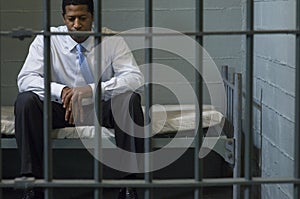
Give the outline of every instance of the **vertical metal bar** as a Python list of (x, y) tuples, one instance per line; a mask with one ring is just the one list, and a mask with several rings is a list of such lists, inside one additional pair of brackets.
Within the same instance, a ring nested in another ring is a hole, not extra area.
[[(202, 119), (202, 109), (203, 109), (202, 105), (203, 101), (202, 97), (203, 83), (202, 85), (203, 80), (201, 75), (203, 70), (203, 60), (202, 49), (196, 48), (195, 60), (196, 64), (199, 68), (199, 72), (196, 72), (195, 77), (195, 85), (197, 101), (199, 105), (199, 111), (197, 111), (196, 116), (196, 120), (199, 124), (197, 129), (196, 130), (194, 158), (194, 177), (195, 181), (202, 181), (203, 177), (203, 163), (202, 159), (199, 159), (199, 153), (203, 138)], [(196, 0), (196, 20), (196, 28), (195, 32), (199, 33), (203, 32), (203, 23), (204, 9), (203, 0)], [(194, 199), (204, 198), (203, 197), (203, 189), (202, 187), (200, 188), (196, 188), (194, 191)], [(203, 36), (197, 35), (196, 40), (201, 47), (203, 47)]]
[[(296, 45), (295, 54), (296, 60), (295, 67), (296, 71), (295, 84), (296, 82), (295, 89), (295, 140), (295, 149), (294, 154), (295, 164), (294, 172), (295, 178), (300, 178), (300, 159), (299, 155), (300, 151), (300, 122), (299, 124), (300, 116), (300, 34), (296, 34)], [(300, 0), (296, 0), (296, 29), (300, 31)], [(294, 198), (300, 198), (300, 185), (298, 184), (294, 184)]]
[(223, 79), (228, 80), (228, 65), (222, 65), (221, 70), (222, 75)]
[[(233, 124), (234, 128), (235, 148), (235, 161), (233, 173), (233, 178), (237, 178), (241, 177), (241, 144), (242, 136), (241, 138), (242, 126), (241, 122), (242, 114), (242, 77), (240, 73), (236, 73), (234, 77), (234, 96), (233, 103), (234, 109)], [(240, 189), (240, 185), (233, 185), (233, 199), (239, 199), (241, 198)]]
[[(1, 146), (2, 140), (1, 141), (2, 136), (2, 132), (0, 132), (0, 184), (2, 180), (2, 161), (3, 163), (2, 158), (2, 144)], [(1, 77), (2, 71), (2, 59), (1, 48), (1, 44), (0, 47), (0, 105), (2, 105), (2, 101), (1, 103), (2, 96), (1, 94), (2, 81)], [(0, 120), (2, 120), (2, 117), (1, 112), (2, 106), (0, 108)], [(2, 198), (2, 188), (0, 188), (0, 198)], [(0, 123), (0, 129), (2, 129), (1, 122)], [(0, 36), (0, 45), (1, 43), (1, 39), (2, 39)], [(0, 28), (1, 26), (1, 19), (0, 21)]]
[[(44, 152), (44, 178), (46, 182), (52, 182), (52, 156), (51, 141), (52, 119), (51, 96), (50, 92), (51, 90), (50, 85), (51, 79), (50, 56), (50, 35), (44, 35), (44, 89), (45, 87), (44, 94), (44, 98), (43, 109), (44, 107), (43, 118)], [(44, 0), (44, 4), (43, 27), (45, 33), (50, 33), (50, 0)], [(45, 198), (47, 199), (52, 198), (52, 190), (46, 187), (45, 192)]]
[[(95, 135), (95, 147), (94, 149), (95, 157), (102, 157), (102, 129), (98, 122), (98, 121), (102, 121), (102, 115), (101, 98), (102, 100), (101, 91), (101, 86), (96, 86), (95, 103), (96, 117), (100, 120), (94, 119), (95, 132), (94, 137)], [(100, 0), (95, 0), (94, 24), (95, 28), (94, 31), (97, 32), (102, 32), (102, 20), (101, 22), (102, 17), (101, 12), (102, 14), (102, 1)], [(95, 84), (97, 85), (97, 81), (98, 79), (101, 83), (101, 71), (102, 67), (101, 62), (102, 50), (101, 45), (97, 45), (100, 48), (95, 48), (95, 61), (96, 70), (95, 70), (97, 75)], [(98, 158), (94, 158), (94, 178), (95, 182), (102, 182), (103, 174), (103, 170), (102, 165), (99, 161)], [(94, 198), (96, 199), (103, 198), (103, 189), (101, 188), (95, 188), (94, 191)], [(101, 43), (101, 37), (95, 37), (95, 41), (96, 45)]]
[[(152, 66), (153, 54), (152, 43), (153, 39), (152, 36), (145, 36), (145, 44), (147, 47), (145, 50), (145, 64), (147, 65), (146, 69), (145, 80), (146, 81), (145, 88), (145, 105), (146, 109), (145, 114), (145, 124), (150, 124), (151, 116), (150, 108), (152, 105)], [(146, 155), (152, 150), (152, 142), (151, 138), (152, 132), (152, 126), (148, 125), (145, 131), (146, 136), (150, 139), (145, 139), (145, 171), (146, 171), (150, 169), (152, 164), (152, 160), (150, 155)], [(151, 29), (153, 25), (153, 4), (152, 0), (145, 0), (145, 27), (149, 27), (148, 31), (146, 32), (150, 35), (151, 35), (152, 31)], [(152, 173), (153, 172), (145, 172), (144, 177), (145, 182), (147, 183), (151, 183), (153, 178)], [(152, 194), (152, 190), (151, 188), (147, 188), (144, 193), (144, 197), (145, 199), (149, 199), (153, 198)]]
[[(253, 144), (252, 129), (252, 123), (253, 119), (252, 117), (253, 113), (252, 110), (253, 88), (253, 51), (254, 47), (253, 40), (254, 36), (251, 34), (246, 36), (246, 89), (245, 120), (245, 180), (252, 180), (252, 167), (251, 163), (252, 157), (252, 148)], [(254, 0), (247, 0), (247, 30), (251, 32), (254, 28), (254, 22), (253, 18), (254, 14)], [(245, 186), (245, 199), (252, 198), (252, 186)]]
[[(229, 96), (230, 86), (229, 88), (228, 84), (224, 84), (225, 86), (226, 97), (227, 101), (226, 108), (227, 112), (226, 113), (226, 118), (230, 118), (231, 113), (229, 111), (229, 103), (230, 105), (229, 100), (230, 100)], [(222, 65), (221, 70), (221, 74), (223, 79), (228, 81), (228, 66), (226, 65)]]
[(229, 89), (229, 98), (230, 96), (229, 105), (230, 119), (232, 122), (233, 120), (233, 102), (232, 104), (233, 100), (233, 89)]

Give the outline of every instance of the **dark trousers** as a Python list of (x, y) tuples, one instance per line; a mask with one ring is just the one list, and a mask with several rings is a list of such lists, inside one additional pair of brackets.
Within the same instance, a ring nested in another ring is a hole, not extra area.
[[(31, 174), (35, 177), (42, 178), (43, 174), (43, 102), (34, 92), (25, 92), (19, 94), (15, 103), (15, 135), (21, 159), (21, 175)], [(140, 101), (140, 95), (132, 92), (126, 92), (128, 93), (121, 94), (107, 101), (102, 101), (102, 118), (101, 125), (108, 128), (113, 128), (115, 131), (115, 136), (116, 144), (118, 147), (130, 152), (142, 153), (144, 149), (143, 144), (144, 143), (143, 139), (131, 136), (129, 135), (136, 135), (141, 138), (143, 132), (136, 126), (143, 126), (144, 119)], [(65, 110), (61, 104), (52, 102), (52, 121), (53, 129), (74, 126), (65, 121)], [(114, 107), (110, 104), (117, 105), (117, 108), (113, 110), (117, 110), (117, 116), (124, 119), (120, 122), (115, 122), (114, 115), (112, 109)], [(129, 126), (130, 134), (125, 133), (124, 128), (118, 126)], [(130, 114), (127, 114), (125, 109), (129, 110)], [(91, 110), (89, 115), (95, 115)], [(136, 125), (131, 124), (133, 120)], [(128, 161), (132, 161), (129, 158)]]

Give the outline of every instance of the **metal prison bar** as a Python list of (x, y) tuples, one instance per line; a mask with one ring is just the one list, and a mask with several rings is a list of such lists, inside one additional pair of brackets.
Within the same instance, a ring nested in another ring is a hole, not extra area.
[[(1, 142), (2, 134), (0, 131), (0, 184), (2, 184), (2, 161), (3, 163), (2, 158), (2, 144)], [(1, 46), (0, 49), (0, 82), (2, 82), (1, 76), (2, 72), (1, 69), (2, 71), (1, 62), (2, 58), (1, 53)], [(2, 104), (1, 99), (2, 99), (1, 90), (1, 85), (0, 88), (0, 105)], [(3, 195), (2, 188), (0, 188), (0, 197), (1, 199)], [(0, 121), (2, 117), (1, 112), (1, 107), (0, 110)], [(1, 125), (1, 121), (0, 124), (0, 129), (2, 128)], [(0, 23), (0, 28), (1, 26), (1, 21)], [(1, 36), (0, 34), (0, 38), (1, 40)]]
[[(50, 35), (44, 35), (44, 86), (45, 90), (44, 92), (45, 97), (43, 105), (44, 114), (43, 115), (43, 129), (44, 137), (43, 135), (44, 143), (44, 178), (45, 182), (52, 182), (53, 178), (52, 158), (51, 139), (51, 134), (50, 134), (52, 127), (52, 115), (50, 85), (51, 79), (50, 56)], [(44, 31), (49, 32), (50, 30), (50, 1), (44, 0), (44, 6), (43, 25)], [(46, 187), (45, 192), (45, 198), (47, 199), (52, 198), (52, 189)]]
[[(228, 66), (224, 65), (221, 69), (223, 79), (227, 98), (226, 118), (229, 118), (233, 126), (234, 130), (233, 130), (235, 146), (234, 149), (234, 161), (233, 178), (237, 178), (241, 177), (242, 145), (241, 146), (242, 140), (242, 122), (240, 118), (242, 118), (242, 109), (241, 105), (242, 99), (242, 77), (241, 73), (235, 73), (233, 77), (233, 83), (230, 82), (228, 72)], [(233, 185), (233, 199), (239, 199), (241, 195), (240, 190), (240, 185)], [(258, 103), (257, 106), (261, 106)]]
[[(251, 180), (252, 178), (251, 173), (252, 175), (252, 166), (251, 162), (252, 158), (252, 143), (253, 145), (252, 125), (253, 117), (252, 119), (253, 112), (252, 114), (253, 85), (253, 50), (254, 42), (253, 35), (246, 35), (246, 85), (245, 120), (245, 174), (245, 180)], [(254, 28), (254, 0), (247, 0), (247, 22), (246, 26), (248, 31), (252, 31)], [(244, 199), (248, 199), (252, 198), (252, 186), (246, 186), (244, 192)]]
[[(300, 70), (300, 36), (299, 31), (296, 35), (296, 51), (295, 49), (296, 57), (296, 63), (295, 61), (296, 67), (296, 77), (295, 84), (296, 82), (295, 89), (295, 95), (296, 93), (295, 100), (295, 148), (294, 155), (295, 165), (294, 163), (295, 178), (298, 179), (300, 178), (300, 156), (299, 158), (300, 152), (300, 121)], [(296, 0), (296, 29), (300, 31), (300, 0)], [(294, 198), (300, 198), (300, 185), (298, 184), (294, 184)]]
[[(102, 155), (102, 132), (101, 127), (97, 121), (97, 119), (94, 119), (95, 132), (96, 144), (94, 152), (96, 157), (101, 157)], [(100, 0), (96, 0), (94, 1), (95, 5), (95, 17), (96, 17), (94, 21), (95, 25), (95, 32), (101, 32), (102, 26), (102, 15), (101, 17), (102, 11), (102, 1)], [(103, 173), (103, 169), (102, 164), (99, 163), (98, 158), (94, 158), (94, 181), (98, 183), (102, 183)], [(101, 94), (102, 94), (100, 86), (97, 86), (97, 90), (95, 98), (95, 104), (96, 114), (97, 112), (96, 118), (99, 118), (99, 121), (102, 121), (102, 115), (101, 98), (102, 100)], [(102, 73), (101, 68), (101, 58), (102, 54), (101, 52), (101, 48), (97, 48), (95, 53), (99, 55), (100, 56), (95, 56), (95, 64), (100, 66), (96, 68), (96, 80), (100, 79), (99, 75)], [(97, 188), (99, 189), (94, 189), (94, 198), (96, 199), (103, 198), (103, 189), (101, 188)], [(102, 38), (99, 36), (100, 37), (95, 37), (95, 41), (96, 43), (100, 43)]]
[[(146, 83), (145, 88), (145, 104), (146, 108), (145, 115), (145, 124), (150, 124), (150, 122), (152, 115), (149, 111), (152, 104), (152, 84), (151, 86), (152, 78), (152, 65), (151, 65), (153, 57), (152, 42), (152, 37), (145, 37), (145, 46), (149, 47), (145, 49), (145, 64), (147, 64), (146, 71), (145, 79)], [(153, 4), (152, 0), (145, 0), (145, 26), (148, 27), (152, 27), (153, 25)], [(144, 159), (145, 167), (145, 171), (149, 170), (151, 168), (152, 164), (152, 160), (150, 154), (148, 153), (148, 155), (145, 155), (145, 161)], [(144, 182), (147, 183), (153, 183), (153, 179), (152, 172), (145, 172), (144, 177)], [(152, 144), (151, 139), (145, 139), (145, 152), (150, 152), (152, 148)], [(145, 199), (149, 199), (153, 198), (151, 189), (147, 188), (144, 193), (144, 197)], [(149, 125), (148, 126), (145, 130), (145, 135), (150, 138), (152, 133), (152, 127), (153, 126)], [(151, 33), (151, 29), (147, 29), (146, 33)]]
[[(202, 61), (203, 53), (201, 48), (196, 48), (195, 54), (196, 62), (196, 67), (198, 67), (199, 72), (196, 72), (195, 77), (195, 81), (196, 99), (199, 105), (199, 111), (196, 112), (196, 121), (198, 121), (199, 126), (196, 130), (194, 155), (194, 180), (197, 182), (201, 182), (203, 179), (203, 160), (198, 158), (198, 154), (200, 147), (202, 143), (203, 136), (202, 121), (202, 91), (203, 81), (201, 75), (203, 70)], [(203, 32), (204, 12), (203, 14), (204, 6), (203, 0), (196, 0), (195, 4), (196, 8), (196, 12), (195, 27), (196, 32)], [(203, 196), (203, 191), (202, 187), (200, 187), (194, 190), (194, 198), (202, 198)], [(203, 36), (199, 35), (196, 36), (196, 41), (197, 41), (199, 45), (203, 46)]]
[[(237, 34), (246, 35), (247, 48), (246, 69), (246, 125), (245, 178), (202, 179), (201, 160), (195, 160), (195, 165), (199, 165), (199, 169), (194, 180), (153, 180), (151, 175), (145, 174), (145, 181), (137, 181), (119, 180), (118, 181), (110, 180), (102, 181), (101, 165), (96, 160), (94, 172), (94, 180), (81, 180), (76, 182), (65, 180), (52, 180), (52, 155), (50, 134), (51, 122), (51, 108), (50, 97), (45, 97), (44, 110), (44, 141), (45, 175), (44, 180), (37, 180), (29, 186), (41, 186), (46, 188), (45, 198), (52, 198), (52, 188), (63, 187), (90, 187), (95, 189), (94, 198), (103, 198), (101, 189), (104, 187), (115, 187), (124, 186), (129, 186), (141, 188), (146, 188), (145, 197), (151, 199), (151, 189), (161, 187), (188, 187), (195, 188), (194, 199), (201, 198), (201, 188), (205, 186), (222, 186), (245, 185), (245, 198), (252, 198), (251, 191), (251, 186), (269, 183), (290, 183), (294, 184), (294, 198), (300, 198), (299, 184), (300, 182), (300, 159), (299, 155), (300, 145), (300, 126), (299, 122), (295, 122), (295, 173), (294, 178), (252, 178), (251, 173), (251, 156), (252, 152), (251, 148), (252, 144), (252, 101), (253, 95), (252, 91), (253, 67), (253, 36), (257, 34), (294, 34), (296, 38), (296, 80), (295, 121), (300, 121), (300, 30), (300, 0), (296, 0), (296, 30), (277, 30), (253, 31), (253, 0), (247, 0), (247, 31), (226, 31), (206, 32), (202, 30), (203, 18), (203, 0), (196, 0), (196, 33), (186, 33), (189, 35), (196, 35), (196, 39), (201, 45), (204, 35), (224, 35)], [(51, 33), (49, 32), (50, 20), (50, 7), (49, 0), (44, 0), (44, 32), (39, 34), (44, 34), (45, 48), (45, 92), (46, 96), (50, 96), (50, 66), (49, 62), (50, 48), (49, 44)], [(145, 26), (152, 26), (152, 0), (145, 0)], [(13, 187), (17, 186), (16, 181), (2, 180), (2, 166), (0, 163), (0, 198), (2, 198), (2, 188)], [(149, 108), (151, 104), (152, 91), (151, 86), (146, 87), (147, 104), (146, 110), (149, 114)], [(95, 0), (95, 19), (99, 19), (99, 15), (102, 13), (101, 6), (101, 0)], [(100, 20), (95, 23), (96, 32), (91, 34), (99, 38), (103, 35), (100, 31), (102, 26)], [(146, 50), (146, 63), (151, 63), (152, 59), (151, 50)], [(13, 32), (1, 32), (1, 36), (9, 35), (14, 36)], [(148, 80), (151, 80), (151, 69), (147, 70)], [(202, 137), (196, 140), (197, 145), (200, 144)], [(148, 151), (151, 147), (151, 143), (146, 143)], [(202, 110), (197, 116), (201, 121)], [(19, 37), (21, 38), (28, 35), (20, 33)], [(2, 148), (0, 151), (0, 160), (2, 160)], [(198, 92), (198, 99), (202, 94), (202, 92)], [(97, 146), (101, 146), (101, 139)], [(201, 85), (201, 81), (199, 81), (197, 86)], [(148, 160), (148, 164), (151, 164), (151, 160)], [(151, 128), (146, 130), (150, 132)], [(101, 99), (100, 95), (97, 99)]]

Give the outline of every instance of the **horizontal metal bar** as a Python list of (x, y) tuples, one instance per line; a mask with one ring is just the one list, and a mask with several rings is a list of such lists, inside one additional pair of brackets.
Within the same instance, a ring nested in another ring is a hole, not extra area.
[[(206, 142), (203, 143), (202, 147), (212, 150), (219, 154), (227, 163), (233, 164), (233, 146), (234, 140), (225, 136), (218, 137), (206, 137)], [(193, 137), (184, 137), (180, 138), (153, 138), (153, 148), (160, 148), (164, 147), (166, 149), (176, 149), (188, 146), (191, 150), (195, 148), (195, 141)], [(74, 149), (72, 150), (79, 149), (85, 149), (85, 147), (80, 139), (52, 139), (52, 148), (55, 150)], [(16, 144), (15, 139), (8, 139), (6, 138), (2, 141), (5, 149), (16, 149)], [(106, 149), (113, 149), (117, 147), (113, 143), (113, 139), (112, 141), (106, 140), (108, 139), (103, 139), (101, 145), (103, 150)], [(86, 139), (83, 140), (86, 144), (89, 142), (88, 146), (93, 148), (94, 144), (94, 139)], [(173, 145), (169, 145), (171, 140), (173, 140)], [(189, 146), (189, 142), (191, 145)]]
[[(251, 31), (247, 30), (235, 31), (214, 31), (192, 32), (181, 32), (175, 33), (177, 32), (167, 33), (160, 33), (156, 32), (152, 33), (124, 33), (120, 32), (124, 36), (141, 36), (145, 37), (158, 36), (168, 36), (175, 35), (173, 36), (184, 34), (184, 35), (193, 36), (216, 35), (246, 35), (269, 34), (300, 34), (300, 30), (290, 29), (284, 29), (280, 30), (255, 30)], [(23, 39), (25, 38), (34, 36), (39, 35), (51, 36), (52, 35), (86, 35), (98, 37), (105, 36), (112, 36), (117, 34), (117, 32), (115, 33), (103, 33), (90, 31), (66, 32), (56, 32), (42, 31), (44, 32), (34, 30), (26, 29), (20, 28), (22, 29), (18, 29), (10, 31), (0, 31), (0, 36), (8, 36), (10, 37)]]
[[(194, 137), (181, 137), (179, 138), (153, 138), (153, 147), (158, 148), (163, 148), (161, 147), (170, 148), (181, 148), (184, 146), (188, 146), (190, 142), (191, 143), (190, 148), (195, 148)], [(85, 149), (85, 145), (81, 142), (84, 142), (88, 147), (93, 148), (95, 141), (94, 139), (52, 139), (52, 148), (55, 149)], [(17, 148), (16, 141), (14, 138), (2, 138), (1, 143), (3, 145), (2, 149), (15, 149)], [(230, 138), (226, 138), (225, 136), (222, 136), (218, 137), (206, 137), (207, 143), (212, 142), (217, 144), (221, 144), (228, 141), (232, 141), (232, 139)], [(111, 149), (116, 148), (113, 138), (111, 140), (107, 140), (111, 138), (107, 138), (102, 140), (102, 147), (105, 149)], [(170, 144), (171, 139), (173, 142), (172, 146)], [(205, 146), (205, 145), (202, 147), (207, 147), (211, 145)], [(169, 144), (168, 146), (165, 145)]]
[(244, 178), (211, 178), (207, 179), (205, 178), (201, 181), (196, 181), (193, 179), (176, 179), (158, 180), (154, 180), (150, 183), (148, 183), (143, 180), (104, 180), (100, 183), (93, 180), (85, 179), (72, 179), (68, 180), (62, 179), (54, 179), (50, 182), (41, 179), (35, 180), (25, 180), (23, 181), (18, 179), (14, 180), (3, 180), (0, 184), (0, 188), (28, 188), (32, 187), (53, 188), (115, 188), (124, 187), (147, 188), (189, 188), (210, 187), (223, 186), (242, 185), (250, 185), (273, 184), (300, 184), (300, 179), (290, 178), (267, 178), (253, 177), (252, 180), (247, 180)]
[(230, 31), (212, 31), (194, 32), (183, 32), (183, 34), (188, 35), (197, 35), (201, 36), (206, 35), (247, 35), (264, 34), (300, 34), (300, 30), (290, 29), (284, 29), (280, 30), (255, 30), (251, 31), (247, 30), (235, 31), (236, 30)]

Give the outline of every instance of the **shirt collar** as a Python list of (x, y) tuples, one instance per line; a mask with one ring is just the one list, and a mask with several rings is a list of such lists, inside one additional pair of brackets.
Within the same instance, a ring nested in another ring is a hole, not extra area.
[[(94, 45), (94, 38), (92, 37), (88, 37), (85, 41), (80, 44), (85, 48), (85, 50), (88, 52), (90, 52), (92, 49)], [(68, 38), (66, 44), (65, 42), (66, 47), (70, 52), (74, 50), (76, 47), (77, 44), (79, 44), (70, 37), (72, 36), (67, 36)]]
[(87, 40), (86, 40), (82, 43), (81, 44), (86, 50), (86, 51), (90, 52), (94, 46), (94, 40), (95, 42), (94, 37), (88, 37)]

